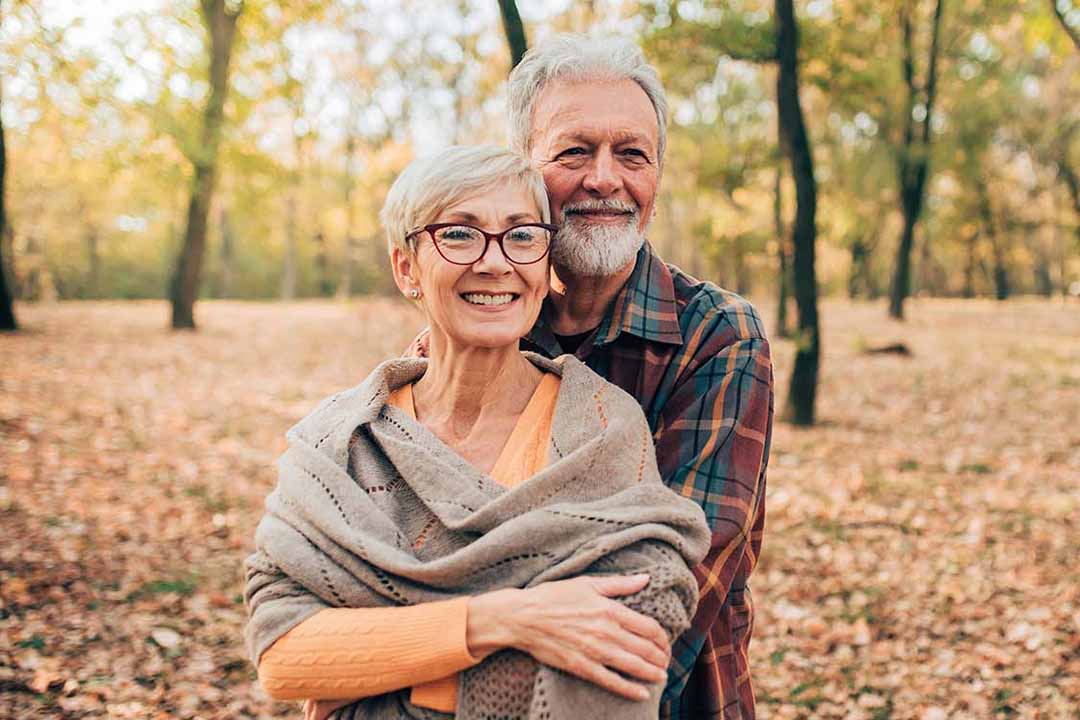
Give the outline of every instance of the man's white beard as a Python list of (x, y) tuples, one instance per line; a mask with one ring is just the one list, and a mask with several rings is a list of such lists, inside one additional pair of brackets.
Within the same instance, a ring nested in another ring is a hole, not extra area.
[[(552, 260), (556, 267), (579, 277), (600, 277), (612, 275), (632, 262), (644, 241), (644, 236), (638, 231), (638, 214), (636, 210), (625, 215), (626, 224), (593, 224), (588, 222), (587, 218), (573, 213), (574, 209), (585, 209), (585, 204), (591, 209), (609, 208), (616, 203), (601, 201), (593, 201), (564, 208), (564, 220), (552, 246)], [(621, 208), (630, 209), (620, 204)]]

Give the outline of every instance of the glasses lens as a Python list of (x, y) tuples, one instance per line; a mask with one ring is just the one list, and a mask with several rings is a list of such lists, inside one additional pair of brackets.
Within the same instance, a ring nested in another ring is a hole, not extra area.
[(504, 236), (503, 241), (504, 252), (512, 262), (521, 263), (528, 263), (537, 261), (546, 253), (550, 242), (550, 232), (544, 228), (533, 226), (517, 226), (507, 231)]
[(435, 241), (439, 249), (446, 259), (452, 262), (467, 263), (475, 262), (482, 254), (486, 243), (483, 234), (476, 229), (466, 226), (450, 226), (438, 229), (435, 233)]

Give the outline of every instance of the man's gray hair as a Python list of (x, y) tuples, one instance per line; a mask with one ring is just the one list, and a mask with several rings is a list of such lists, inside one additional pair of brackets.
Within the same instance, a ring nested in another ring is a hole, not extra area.
[(510, 75), (508, 87), (508, 102), (511, 147), (528, 157), (531, 149), (533, 115), (536, 101), (545, 87), (552, 81), (579, 82), (593, 80), (615, 81), (632, 80), (640, 86), (654, 107), (658, 123), (658, 164), (662, 165), (666, 144), (666, 130), (669, 111), (663, 88), (657, 70), (648, 63), (639, 47), (632, 41), (617, 37), (591, 38), (574, 34), (559, 34), (538, 44), (529, 50)]

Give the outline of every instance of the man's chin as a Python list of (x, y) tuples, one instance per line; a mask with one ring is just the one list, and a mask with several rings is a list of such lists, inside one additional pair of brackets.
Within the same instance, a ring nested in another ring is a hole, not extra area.
[(599, 229), (599, 233), (577, 233), (575, 228), (558, 240), (552, 254), (552, 261), (557, 274), (586, 278), (598, 278), (617, 274), (635, 261), (638, 252), (645, 238), (637, 232), (636, 227), (628, 227), (619, 232), (608, 226)]

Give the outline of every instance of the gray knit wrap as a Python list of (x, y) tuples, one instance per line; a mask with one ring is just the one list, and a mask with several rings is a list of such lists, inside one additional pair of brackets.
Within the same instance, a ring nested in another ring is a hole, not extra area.
[[(555, 362), (527, 353), (534, 365), (562, 376), (553, 418), (547, 468), (510, 490), (474, 468), (413, 418), (386, 403), (390, 392), (424, 374), (426, 359), (397, 359), (381, 364), (361, 385), (328, 398), (288, 432), (288, 448), (279, 461), (279, 484), (266, 501), (266, 511), (256, 531), (256, 552), (248, 558), (245, 597), (250, 616), (244, 636), (253, 662), (284, 633), (325, 607), (390, 607), (430, 602), (506, 588), (524, 588), (573, 576), (648, 573), (652, 579), (643, 591), (619, 599), (633, 609), (657, 619), (672, 639), (686, 629), (696, 608), (698, 586), (689, 568), (704, 558), (711, 538), (700, 506), (666, 488), (658, 475), (651, 433), (637, 401), (569, 355)], [(656, 720), (662, 684), (652, 685), (649, 701), (630, 702), (581, 679), (540, 664), (523, 652), (504, 649), (461, 674), (456, 715), (459, 720), (559, 720), (587, 713), (591, 719)], [(336, 712), (341, 719), (448, 718), (446, 714), (411, 705), (408, 688), (356, 702)]]

